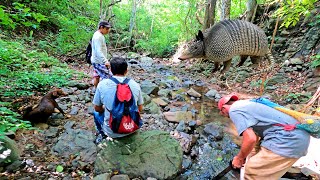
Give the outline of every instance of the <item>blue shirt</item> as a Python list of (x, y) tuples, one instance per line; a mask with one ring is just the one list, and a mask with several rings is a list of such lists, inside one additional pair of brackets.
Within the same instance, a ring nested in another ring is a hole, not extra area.
[[(109, 124), (110, 114), (108, 110), (112, 110), (114, 100), (117, 86), (112, 80), (108, 79), (104, 79), (98, 84), (93, 100), (92, 104), (99, 106), (104, 105), (105, 110), (104, 113), (104, 122), (102, 126), (102, 130), (110, 137), (114, 138), (121, 137), (128, 135), (129, 134), (124, 134), (114, 133), (109, 126)], [(132, 79), (129, 80), (128, 84), (135, 99), (137, 105), (142, 105), (143, 103), (142, 92), (139, 84)], [(120, 83), (124, 81), (126, 77), (112, 76), (117, 79)]]
[(229, 111), (229, 115), (236, 127), (238, 134), (241, 135), (244, 131), (250, 127), (262, 138), (261, 142), (261, 146), (262, 146), (281, 156), (285, 157), (294, 158), (299, 158), (306, 155), (310, 140), (310, 136), (305, 130), (296, 129), (289, 131), (284, 130), (282, 126), (274, 126), (274, 124), (289, 124), (293, 125), (299, 122), (292, 117), (288, 115), (270, 107), (257, 102), (253, 102), (249, 100), (240, 100), (233, 103)]

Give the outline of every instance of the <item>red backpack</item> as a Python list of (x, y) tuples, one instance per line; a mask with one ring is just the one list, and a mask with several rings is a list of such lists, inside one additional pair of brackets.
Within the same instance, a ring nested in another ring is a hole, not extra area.
[(116, 78), (112, 77), (109, 79), (111, 80), (117, 84), (117, 88), (111, 111), (109, 109), (110, 115), (109, 126), (113, 132), (123, 134), (131, 133), (135, 131), (141, 127), (142, 123), (141, 117), (133, 95), (129, 86), (128, 83), (131, 80), (127, 78), (121, 84)]

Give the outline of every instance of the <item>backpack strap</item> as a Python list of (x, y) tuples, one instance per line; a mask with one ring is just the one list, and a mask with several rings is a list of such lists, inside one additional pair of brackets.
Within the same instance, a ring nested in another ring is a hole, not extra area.
[(118, 84), (120, 83), (117, 79), (112, 76), (113, 77), (108, 78), (111, 80), (115, 83)]
[(131, 79), (127, 78), (123, 81), (124, 84), (128, 84), (128, 83), (130, 80)]
[[(118, 84), (120, 83), (117, 79), (112, 76), (113, 77), (108, 78), (111, 80), (115, 83)], [(128, 83), (130, 80), (130, 78), (125, 78), (125, 80), (121, 83), (125, 84), (129, 84)]]

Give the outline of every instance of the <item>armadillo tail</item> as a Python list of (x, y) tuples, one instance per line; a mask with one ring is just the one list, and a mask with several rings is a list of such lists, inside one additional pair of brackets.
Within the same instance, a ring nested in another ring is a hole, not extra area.
[(258, 74), (270, 72), (273, 68), (275, 64), (275, 60), (271, 53), (271, 51), (269, 50), (266, 55), (267, 55), (267, 59), (268, 58), (270, 63), (269, 67), (263, 69), (259, 71), (254, 72), (249, 74), (250, 76)]

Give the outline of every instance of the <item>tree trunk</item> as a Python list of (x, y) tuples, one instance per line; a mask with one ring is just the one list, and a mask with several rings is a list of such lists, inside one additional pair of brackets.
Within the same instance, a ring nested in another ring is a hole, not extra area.
[(129, 31), (131, 35), (132, 33), (133, 29), (135, 25), (136, 15), (137, 8), (137, 4), (136, 0), (133, 0), (132, 3), (132, 8), (130, 20)]
[(257, 1), (255, 0), (248, 0), (246, 4), (247, 10), (247, 12), (246, 21), (253, 22), (257, 6)]
[(220, 20), (222, 20), (229, 19), (230, 17), (230, 16), (231, 0), (221, 0), (221, 13)]
[(218, 0), (207, 0), (207, 2), (205, 14), (203, 30), (204, 30), (211, 27), (213, 24), (214, 26), (215, 18), (215, 13), (216, 1)]
[(136, 19), (137, 5), (137, 0), (133, 0), (132, 3), (132, 8), (130, 20), (129, 31), (130, 37), (128, 39), (127, 45), (129, 46), (133, 36), (133, 31), (135, 24)]
[(100, 10), (99, 17), (101, 21), (103, 18), (102, 16), (103, 14), (102, 10), (103, 0), (100, 0)]

